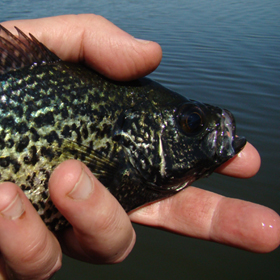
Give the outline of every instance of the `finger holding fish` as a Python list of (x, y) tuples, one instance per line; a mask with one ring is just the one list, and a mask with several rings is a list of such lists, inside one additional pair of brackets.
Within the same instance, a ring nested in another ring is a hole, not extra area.
[(74, 258), (93, 263), (116, 263), (122, 261), (129, 254), (133, 247), (135, 242), (135, 233), (128, 217), (124, 210), (118, 202), (100, 182), (92, 175), (90, 171), (85, 165), (78, 161), (72, 160), (68, 160), (59, 165), (52, 174), (49, 184), (51, 198), (55, 205), (72, 226), (60, 231), (56, 233), (64, 252), (68, 255)]
[(0, 252), (1, 250), (0, 275), (0, 279), (47, 279), (53, 275), (61, 266), (62, 252), (59, 244), (53, 233), (48, 230), (36, 211), (20, 188), (14, 184), (8, 182), (0, 184), (0, 236)]
[(255, 147), (250, 143), (248, 141), (247, 143), (243, 149), (234, 157), (216, 169), (215, 172), (229, 176), (239, 178), (249, 178), (255, 175), (258, 171), (260, 167), (261, 163), (261, 159), (259, 154)]

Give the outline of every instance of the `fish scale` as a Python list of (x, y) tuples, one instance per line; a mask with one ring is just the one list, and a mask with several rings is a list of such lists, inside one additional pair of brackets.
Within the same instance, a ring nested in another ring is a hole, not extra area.
[[(0, 132), (2, 143), (0, 167), (1, 181), (12, 181), (20, 186), (39, 212), (43, 212), (46, 204), (53, 207), (48, 199), (49, 195), (46, 183), (50, 175), (51, 170), (66, 159), (75, 158), (83, 159), (83, 155), (78, 153), (78, 151), (72, 152), (78, 144), (87, 147), (91, 145), (93, 149), (97, 149), (99, 153), (106, 154), (109, 160), (113, 152), (110, 138), (103, 137), (111, 130), (114, 123), (111, 118), (98, 117), (98, 114), (90, 115), (86, 112), (100, 112), (102, 117), (108, 111), (117, 113), (119, 109), (115, 102), (111, 108), (100, 96), (98, 105), (97, 102), (89, 103), (88, 90), (83, 88), (83, 83), (76, 77), (67, 78), (74, 83), (70, 97), (64, 94), (65, 69), (68, 66), (48, 65), (41, 65), (41, 67), (34, 67), (28, 71), (27, 75), (23, 77), (22, 73), (10, 73), (3, 77), (8, 82), (2, 83), (6, 99), (1, 99), (0, 105), (1, 115), (1, 125)], [(94, 143), (90, 144), (93, 138), (88, 138), (89, 133), (95, 139)], [(56, 83), (56, 90), (50, 87)], [(79, 87), (79, 97), (75, 91)], [(34, 178), (31, 181), (25, 178)], [(44, 80), (40, 82), (39, 76)], [(10, 144), (5, 146), (6, 142)]]
[(27, 36), (17, 28), (19, 34), (18, 38), (1, 26), (0, 52), (0, 180), (14, 182), (23, 190), (46, 224), (52, 230), (58, 230), (69, 225), (53, 204), (49, 196), (48, 183), (51, 173), (57, 165), (68, 159), (78, 159), (85, 163), (93, 173), (109, 190), (117, 199), (127, 212), (145, 204), (174, 194), (183, 189), (195, 180), (210, 175), (217, 167), (240, 151), (247, 141), (235, 135), (235, 122), (231, 113), (214, 106), (190, 100), (146, 78), (124, 83), (112, 81), (84, 66), (63, 61), (51, 52), (32, 35)]

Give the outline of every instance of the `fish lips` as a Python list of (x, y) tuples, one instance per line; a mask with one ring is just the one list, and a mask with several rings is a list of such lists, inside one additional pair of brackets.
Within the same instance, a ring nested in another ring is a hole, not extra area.
[[(233, 116), (229, 110), (223, 109), (222, 112), (222, 117), (221, 128), (223, 131), (225, 137), (224, 139), (225, 143), (229, 143), (234, 151), (234, 153), (232, 153), (232, 157), (233, 156), (237, 154), (242, 150), (245, 145), (247, 141), (244, 137), (240, 137), (235, 134), (236, 132), (236, 127), (235, 120)], [(227, 145), (224, 144), (225, 148)]]
[(225, 109), (220, 109), (220, 112), (216, 114), (220, 118), (219, 125), (205, 136), (201, 144), (203, 150), (206, 155), (212, 158), (216, 158), (217, 164), (220, 164), (231, 158), (237, 154), (242, 150), (245, 145), (247, 141), (244, 137), (240, 137), (235, 134), (236, 130), (235, 120), (231, 112)]

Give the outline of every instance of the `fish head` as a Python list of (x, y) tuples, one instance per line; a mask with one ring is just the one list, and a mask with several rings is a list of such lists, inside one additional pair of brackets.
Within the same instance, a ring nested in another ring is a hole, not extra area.
[[(122, 186), (126, 186), (124, 194), (118, 198), (127, 211), (151, 201), (170, 196), (186, 187), (194, 181), (200, 178), (209, 176), (214, 170), (229, 159), (235, 156), (246, 144), (245, 138), (236, 136), (236, 128), (234, 116), (227, 110), (188, 99), (149, 80), (141, 80), (142, 98), (125, 110), (120, 115), (115, 127), (113, 139), (120, 145), (126, 159), (120, 168), (123, 182)], [(132, 190), (133, 195), (128, 196), (127, 189)]]
[(197, 179), (208, 176), (218, 167), (229, 159), (235, 156), (244, 146), (246, 142), (245, 138), (236, 136), (236, 129), (235, 120), (233, 116), (228, 110), (191, 100), (185, 99), (178, 95), (179, 99), (173, 98), (171, 102), (154, 103), (149, 109), (149, 101), (132, 110), (127, 110), (122, 118), (121, 130), (119, 130), (117, 134), (122, 137), (119, 141), (124, 148), (126, 155), (131, 167), (130, 174), (134, 173), (137, 181), (141, 180), (147, 186), (157, 192), (163, 192), (171, 193), (179, 191), (184, 188)]
[(180, 105), (170, 104), (162, 113), (163, 124), (160, 136), (159, 155), (160, 160), (157, 186), (162, 190), (173, 191), (178, 191), (200, 178), (209, 176), (215, 169), (225, 162), (239, 153), (246, 143), (245, 138), (236, 136), (236, 128), (234, 116), (228, 110), (191, 100), (178, 104)]

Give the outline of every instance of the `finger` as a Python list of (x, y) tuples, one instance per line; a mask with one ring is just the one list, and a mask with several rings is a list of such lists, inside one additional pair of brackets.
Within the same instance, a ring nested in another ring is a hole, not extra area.
[[(2, 183), (0, 186), (0, 237), (0, 250), (4, 261), (8, 268), (9, 278), (13, 277), (21, 279), (47, 279), (56, 271), (61, 267), (61, 252), (59, 244), (55, 237), (46, 227), (36, 211), (22, 191), (15, 185), (11, 183)], [(3, 267), (1, 272), (5, 273)], [(3, 279), (6, 279), (2, 273)]]
[(67, 15), (40, 19), (32, 20), (19, 20), (6, 22), (2, 24), (12, 32), (16, 34), (16, 30), (12, 27), (16, 26), (26, 33), (31, 33), (39, 40), (58, 55), (61, 59), (74, 62), (84, 62), (101, 73), (110, 78), (118, 80), (130, 80), (144, 76), (155, 70), (161, 61), (162, 53), (160, 46), (154, 42), (138, 40), (122, 30), (101, 16), (90, 14), (84, 15)]
[(101, 183), (94, 177), (86, 166), (79, 161), (69, 160), (61, 164), (56, 168), (51, 177), (49, 183), (49, 187), (52, 200), (59, 210), (72, 225), (74, 229), (68, 229), (59, 234), (64, 252), (73, 257), (82, 260), (97, 263), (114, 263), (122, 261), (130, 252), (135, 242), (135, 234), (129, 218), (117, 201)]
[(279, 246), (280, 242), (280, 216), (272, 210), (266, 207), (248, 202), (229, 198), (193, 187), (188, 187), (187, 189), (173, 196), (137, 210), (129, 215), (132, 221), (146, 225), (160, 228), (184, 235), (218, 242), (256, 252), (268, 252), (273, 250)]
[(261, 163), (260, 155), (257, 151), (251, 144), (247, 142), (247, 143), (241, 152), (240, 152), (233, 158), (229, 160), (225, 163), (215, 170), (215, 172), (230, 176), (241, 178), (248, 178), (254, 176), (258, 171), (260, 167)]

